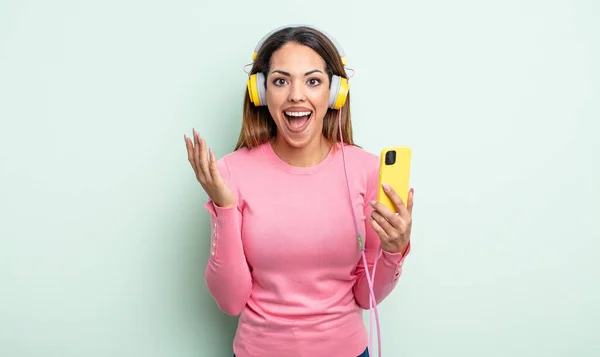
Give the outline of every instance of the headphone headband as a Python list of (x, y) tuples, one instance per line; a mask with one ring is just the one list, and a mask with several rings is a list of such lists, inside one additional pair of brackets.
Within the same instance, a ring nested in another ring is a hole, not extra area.
[(345, 67), (346, 63), (346, 56), (344, 50), (336, 40), (325, 32), (313, 26), (300, 24), (296, 24), (292, 25), (287, 25), (281, 26), (273, 30), (268, 33), (260, 40), (256, 46), (252, 55), (252, 60), (254, 61), (260, 49), (264, 43), (270, 36), (276, 32), (286, 28), (306, 27), (320, 32), (326, 36), (335, 46), (340, 56), (342, 62)]

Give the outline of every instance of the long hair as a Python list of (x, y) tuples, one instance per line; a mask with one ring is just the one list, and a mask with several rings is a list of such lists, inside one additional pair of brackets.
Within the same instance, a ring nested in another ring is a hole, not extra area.
[[(333, 74), (347, 78), (343, 63), (335, 46), (328, 37), (319, 31), (309, 27), (289, 27), (280, 30), (271, 35), (263, 44), (257, 54), (252, 67), (251, 74), (260, 72), (269, 73), (272, 54), (288, 42), (292, 42), (310, 47), (324, 59), (330, 84)], [(242, 127), (234, 151), (244, 147), (251, 149), (268, 141), (277, 135), (277, 127), (266, 106), (257, 107), (251, 102), (249, 94), (246, 89), (243, 106), (243, 116)], [(333, 145), (341, 141), (347, 145), (355, 145), (353, 141), (350, 107), (350, 94), (348, 92), (345, 105), (341, 108), (342, 138), (340, 138), (337, 115), (339, 110), (328, 109), (324, 117), (322, 133), (328, 142)]]

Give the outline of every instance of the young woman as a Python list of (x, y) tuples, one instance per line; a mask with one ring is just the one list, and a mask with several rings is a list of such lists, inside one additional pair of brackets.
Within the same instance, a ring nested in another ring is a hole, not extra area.
[[(218, 160), (194, 128), (192, 138), (185, 137), (189, 160), (198, 180), (209, 197), (206, 207), (211, 217), (210, 257), (205, 272), (206, 285), (219, 307), (226, 313), (240, 317), (233, 347), (236, 357), (285, 357), (304, 356), (343, 357), (368, 356), (368, 337), (362, 318), (362, 309), (370, 309), (370, 284), (377, 304), (389, 295), (397, 283), (404, 259), (410, 250), (411, 218), (414, 192), (410, 190), (406, 206), (393, 190), (386, 192), (397, 207), (397, 215), (377, 202), (379, 158), (353, 144), (349, 95), (344, 89), (346, 78), (343, 52), (323, 33), (310, 27), (285, 27), (269, 34), (257, 47), (244, 104), (242, 128), (235, 151)], [(364, 266), (365, 261), (371, 274), (377, 257), (376, 274), (371, 283)]]

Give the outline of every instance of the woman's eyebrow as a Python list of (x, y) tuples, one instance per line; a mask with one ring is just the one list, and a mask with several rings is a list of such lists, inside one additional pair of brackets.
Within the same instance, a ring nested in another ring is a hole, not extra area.
[[(276, 70), (278, 69), (274, 70), (270, 73), (279, 73), (285, 76), (290, 76), (290, 73), (280, 70)], [(305, 76), (307, 76), (317, 72), (319, 73), (323, 73), (323, 72), (317, 69), (316, 69), (309, 71), (305, 73)]]

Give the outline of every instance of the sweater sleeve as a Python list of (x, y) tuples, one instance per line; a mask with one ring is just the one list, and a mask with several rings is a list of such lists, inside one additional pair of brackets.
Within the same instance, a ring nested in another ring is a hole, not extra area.
[(249, 299), (252, 287), (252, 276), (244, 252), (241, 235), (242, 215), (240, 207), (240, 196), (234, 182), (230, 171), (224, 158), (218, 160), (218, 168), (222, 177), (234, 193), (236, 204), (232, 207), (223, 208), (216, 206), (210, 199), (203, 207), (209, 211), (211, 226), (210, 255), (205, 272), (205, 280), (207, 287), (220, 309), (226, 313), (233, 316), (239, 315)]
[[(379, 237), (370, 224), (373, 207), (368, 203), (372, 200), (377, 200), (378, 182), (378, 166), (367, 176), (367, 187), (364, 204), (365, 244), (365, 248), (364, 252), (366, 257), (367, 267), (372, 278), (376, 257), (378, 257), (375, 269), (375, 277), (373, 281), (373, 290), (377, 304), (384, 300), (392, 291), (396, 286), (402, 272), (402, 267), (405, 258), (409, 253), (411, 248), (410, 241), (404, 253), (390, 253), (380, 249), (380, 241)], [(357, 280), (354, 286), (354, 294), (358, 305), (365, 309), (369, 309), (369, 303), (370, 291), (364, 266), (364, 261), (361, 253), (361, 257), (358, 263), (356, 269)]]

